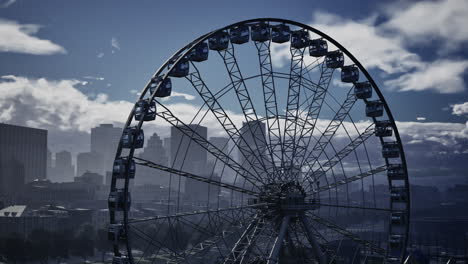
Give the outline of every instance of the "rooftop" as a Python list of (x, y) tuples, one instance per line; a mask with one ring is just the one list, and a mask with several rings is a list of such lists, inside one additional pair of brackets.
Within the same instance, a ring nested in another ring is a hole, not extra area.
[(0, 217), (21, 217), (25, 210), (27, 206), (25, 205), (14, 205), (1, 209), (0, 212)]

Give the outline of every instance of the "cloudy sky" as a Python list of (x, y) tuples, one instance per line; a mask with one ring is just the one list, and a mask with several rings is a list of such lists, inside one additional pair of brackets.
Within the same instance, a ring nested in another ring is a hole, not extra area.
[[(468, 183), (468, 133), (468, 95), (467, 86), (468, 52), (465, 47), (468, 42), (468, 0), (422, 1), (292, 1), (163, 1), (123, 1), (0, 0), (0, 122), (44, 128), (49, 130), (49, 144), (52, 151), (71, 150), (75, 153), (89, 149), (89, 130), (100, 123), (123, 123), (137, 95), (154, 71), (175, 51), (195, 38), (209, 31), (241, 20), (259, 17), (274, 17), (290, 19), (309, 24), (333, 37), (354, 54), (371, 73), (379, 85), (397, 120), (415, 182), (423, 184), (439, 184)], [(175, 91), (176, 102), (188, 109), (195, 102), (192, 94)], [(285, 52), (279, 47), (274, 58), (275, 64), (279, 65), (285, 61)]]

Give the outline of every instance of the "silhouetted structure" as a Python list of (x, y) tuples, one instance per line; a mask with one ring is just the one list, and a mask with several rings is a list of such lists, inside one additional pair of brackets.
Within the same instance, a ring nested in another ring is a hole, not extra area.
[(8, 192), (13, 193), (17, 191), (20, 186), (26, 182), (30, 182), (36, 179), (46, 179), (47, 153), (47, 130), (11, 125), (2, 123), (0, 126), (0, 144), (1, 148), (0, 157), (0, 193)]

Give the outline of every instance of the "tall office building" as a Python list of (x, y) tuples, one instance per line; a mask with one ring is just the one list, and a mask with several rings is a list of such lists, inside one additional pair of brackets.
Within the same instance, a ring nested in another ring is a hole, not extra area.
[(47, 174), (47, 130), (19, 126), (0, 123), (0, 130), (0, 191), (7, 189), (13, 190), (9, 184), (17, 185), (32, 181), (36, 179), (45, 179)]
[[(171, 157), (169, 167), (172, 167), (176, 169), (202, 176), (207, 176), (208, 172), (207, 167), (207, 151), (199, 145), (186, 136), (175, 127), (171, 127)], [(201, 191), (194, 188), (187, 188), (193, 180), (180, 177), (181, 192), (185, 190), (185, 194), (189, 197), (191, 192)], [(203, 138), (207, 140), (207, 128), (199, 125), (189, 125), (192, 130), (193, 130)], [(178, 188), (179, 176), (174, 177), (176, 185), (170, 185), (174, 188)]]
[(50, 174), (49, 175), (49, 179), (54, 182), (66, 182), (73, 181), (73, 177), (75, 176), (75, 169), (73, 165), (72, 164), (72, 160), (71, 153), (67, 151), (60, 151), (62, 152), (57, 152), (55, 155), (55, 165), (52, 169)]
[(77, 156), (77, 166), (76, 175), (77, 177), (81, 176), (85, 173), (88, 172), (92, 172), (97, 173), (101, 175), (105, 175), (104, 171), (104, 167), (103, 158), (101, 154), (96, 152), (87, 152), (83, 153), (79, 153)]
[(265, 127), (265, 123), (258, 121), (251, 121), (247, 122), (243, 122), (243, 125), (240, 131), (243, 140), (239, 140), (240, 149), (238, 154), (239, 161), (242, 166), (247, 170), (255, 173), (255, 170), (252, 168), (258, 168), (257, 171), (258, 172), (257, 176), (266, 177), (260, 170), (262, 166), (261, 160), (262, 162), (267, 163), (268, 159), (266, 154), (267, 144), (265, 136), (266, 134)]
[[(168, 157), (165, 149), (163, 145), (163, 142), (156, 132), (148, 140), (145, 147), (140, 155), (137, 155), (141, 158), (164, 166), (168, 166)], [(136, 169), (135, 185), (158, 185), (168, 187), (169, 185), (169, 174), (166, 172), (158, 170), (144, 166), (139, 166), (137, 170)]]
[[(103, 167), (103, 172), (97, 172), (105, 176), (105, 171), (111, 171), (115, 156), (116, 151), (120, 138), (122, 134), (122, 128), (115, 127), (111, 124), (100, 124), (99, 126), (91, 129), (91, 152), (98, 153), (102, 157)], [(81, 176), (80, 174), (76, 176)]]

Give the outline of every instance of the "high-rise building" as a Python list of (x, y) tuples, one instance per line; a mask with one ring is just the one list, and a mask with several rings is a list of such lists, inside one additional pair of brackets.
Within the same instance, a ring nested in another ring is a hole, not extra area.
[(102, 154), (95, 152), (87, 152), (83, 153), (79, 153), (77, 156), (77, 165), (76, 176), (81, 176), (88, 171), (91, 172), (97, 173), (101, 175), (104, 175), (103, 159)]
[(265, 127), (265, 123), (258, 121), (250, 121), (248, 122), (243, 122), (243, 125), (240, 131), (243, 140), (239, 140), (240, 149), (238, 154), (240, 163), (247, 171), (251, 171), (253, 173), (257, 172), (256, 175), (260, 177), (267, 177), (261, 172), (260, 168), (262, 167), (263, 163), (267, 162), (267, 158), (266, 151), (267, 145), (265, 136), (266, 134)]
[(57, 182), (72, 181), (74, 176), (75, 176), (75, 169), (73, 165), (72, 164), (72, 160), (71, 153), (67, 151), (60, 151), (62, 152), (57, 152), (55, 155), (55, 165), (51, 171), (49, 175), (49, 179), (54, 182)]
[[(207, 151), (184, 134), (179, 131), (177, 127), (171, 127), (171, 157), (169, 167), (202, 176), (206, 176), (208, 172), (207, 167)], [(197, 190), (190, 188), (186, 188), (186, 186), (191, 186), (190, 184), (193, 180), (180, 177), (181, 192), (185, 190), (186, 196), (190, 192), (196, 192)], [(199, 125), (189, 125), (189, 127), (206, 140), (207, 138), (207, 128)], [(171, 187), (177, 190), (179, 182), (179, 177), (175, 176), (171, 185)]]
[[(105, 176), (105, 171), (111, 171), (115, 156), (116, 151), (120, 138), (122, 134), (122, 128), (115, 127), (111, 124), (100, 124), (99, 126), (91, 129), (91, 152), (99, 153), (102, 158), (103, 166), (103, 171), (97, 172)], [(81, 176), (80, 174), (76, 176)]]
[(0, 123), (0, 185), (2, 189), (9, 188), (11, 183), (22, 184), (38, 179), (45, 179), (47, 171), (47, 130), (19, 126)]
[[(165, 149), (163, 145), (163, 142), (156, 132), (148, 140), (145, 147), (139, 157), (140, 158), (165, 166), (169, 165), (168, 164), (168, 157)], [(137, 170), (136, 169), (135, 185), (158, 185), (166, 187), (170, 186), (169, 185), (169, 176), (166, 172), (151, 168), (143, 166), (139, 166)]]

